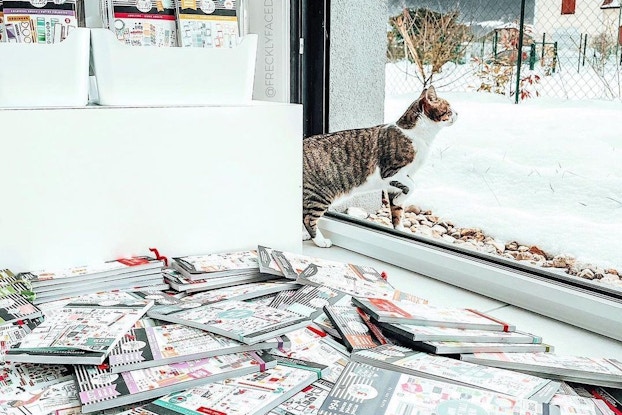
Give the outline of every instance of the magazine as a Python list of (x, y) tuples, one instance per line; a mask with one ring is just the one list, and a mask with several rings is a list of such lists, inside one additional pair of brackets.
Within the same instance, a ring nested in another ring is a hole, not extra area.
[(380, 328), (401, 336), (401, 338), (416, 342), (427, 341), (450, 341), (506, 343), (542, 343), (542, 337), (533, 334), (520, 331), (514, 331), (510, 332), (470, 329), (465, 329), (449, 327), (426, 326), (410, 324), (390, 323), (378, 323)]
[(552, 353), (537, 352), (539, 353), (483, 353), (463, 354), (459, 355), (463, 361), (524, 372), (539, 374), (549, 377), (567, 381), (616, 388), (622, 388), (622, 361), (612, 358), (595, 358), (583, 356), (563, 355)]
[(3, 0), (0, 0), (0, 43), (5, 42), (6, 40), (6, 33), (4, 19), (3, 4)]
[(283, 279), (255, 282), (226, 287), (195, 293), (187, 296), (182, 299), (183, 302), (192, 302), (204, 304), (209, 304), (227, 300), (237, 300), (241, 301), (265, 296), (287, 290), (298, 289), (300, 285), (291, 281)]
[(326, 342), (325, 334), (314, 331), (308, 328), (302, 328), (289, 333), (287, 336), (291, 341), (289, 349), (277, 349), (271, 350), (271, 353), (278, 357), (286, 357), (294, 359), (298, 359), (309, 362), (319, 362), (328, 367), (323, 373), (322, 378), (330, 381), (335, 382), (349, 361), (349, 356), (333, 346), (330, 342)]
[(4, 391), (0, 397), (0, 406), (3, 415), (44, 414), (79, 414), (81, 406), (78, 396), (75, 382), (71, 377), (70, 379), (57, 382), (37, 389), (33, 389), (26, 391), (20, 388), (16, 388), (10, 391)]
[(86, 265), (54, 270), (42, 270), (20, 273), (17, 277), (27, 281), (35, 288), (37, 287), (70, 283), (74, 284), (83, 285), (89, 284), (96, 280), (102, 280), (106, 281), (107, 277), (124, 274), (124, 276), (132, 277), (138, 275), (154, 273), (150, 271), (161, 270), (164, 261), (146, 256), (137, 256), (135, 257), (121, 258), (100, 263)]
[(297, 276), (296, 281), (304, 285), (321, 286), (325, 286), (337, 290), (354, 297), (367, 297), (393, 299), (398, 299), (418, 303), (427, 303), (427, 300), (395, 289), (390, 283), (385, 280), (379, 272), (372, 267), (366, 267), (343, 263), (324, 263), (320, 265), (313, 263), (310, 264)]
[(553, 352), (554, 346), (544, 343), (489, 343), (467, 342), (442, 342), (427, 341), (423, 342), (411, 342), (413, 348), (436, 354), (451, 355), (464, 353), (487, 352), (516, 352), (520, 353), (525, 352)]
[(499, 320), (477, 310), (461, 308), (441, 307), (427, 304), (415, 303), (408, 301), (392, 300), (384, 298), (353, 298), (352, 303), (364, 310), (373, 320), (383, 323), (398, 323), (431, 326), (437, 326), (511, 332), (516, 330), (514, 325)]
[(317, 414), (320, 407), (334, 386), (334, 382), (330, 382), (325, 379), (320, 379), (302, 390), (293, 397), (280, 405), (267, 414), (270, 415), (313, 415)]
[(355, 307), (349, 306), (329, 306), (324, 306), (324, 311), (340, 335), (341, 340), (349, 352), (377, 347), (381, 344), (372, 334), (369, 328)]
[(323, 307), (334, 304), (343, 299), (346, 295), (342, 293), (326, 287), (303, 286), (303, 287), (290, 291), (283, 291), (279, 294), (289, 294), (283, 296), (277, 295), (275, 299), (270, 305), (276, 308), (293, 312), (309, 318), (314, 319), (323, 312)]
[(109, 19), (111, 28), (118, 40), (127, 45), (134, 46), (146, 46), (169, 47), (177, 46), (177, 27), (174, 0), (111, 0), (112, 15)]
[(424, 352), (414, 351), (408, 348), (395, 345), (382, 345), (374, 349), (362, 350), (351, 355), (351, 360), (400, 372), (451, 383), (466, 385), (471, 387), (489, 390), (511, 396), (535, 400), (539, 402), (548, 402), (559, 388), (560, 383), (539, 377), (518, 372), (473, 364), (464, 365), (463, 361), (442, 356), (432, 355)]
[(237, 7), (238, 0), (179, 0), (177, 4), (178, 10), (178, 20), (180, 36), (180, 46), (185, 47), (218, 48), (232, 48), (237, 46), (240, 34)]
[(244, 274), (229, 276), (195, 280), (189, 280), (176, 270), (170, 269), (165, 269), (162, 273), (165, 281), (175, 290), (179, 292), (183, 292), (188, 294), (245, 284), (257, 282), (261, 282), (278, 278), (277, 276), (266, 274)]
[(509, 397), (505, 395), (488, 391), (419, 377), (370, 366), (357, 362), (350, 362), (317, 413), (321, 415), (344, 415), (348, 414), (367, 415), (411, 414), (423, 415), (450, 414), (504, 415), (561, 415), (559, 408), (525, 399)]
[(240, 251), (176, 257), (173, 257), (172, 267), (178, 271), (189, 280), (207, 279), (212, 278), (245, 274), (255, 274), (259, 273), (258, 255), (256, 250), (245, 250)]
[(3, 286), (2, 282), (0, 282), (0, 326), (14, 322), (30, 319), (35, 319), (43, 315), (40, 309), (31, 303), (27, 297), (23, 294), (24, 290), (16, 289), (15, 285), (9, 285)]
[(153, 305), (153, 301), (143, 300), (124, 292), (115, 293), (117, 300), (110, 300), (110, 295), (106, 293), (79, 298), (46, 314), (44, 321), (29, 333), (17, 344), (12, 346), (6, 353), (6, 359), (15, 362), (23, 362), (63, 364), (101, 364), (114, 345), (121, 339), (146, 312)]
[(74, 366), (83, 412), (89, 412), (111, 408), (162, 396), (167, 394), (181, 391), (207, 383), (266, 370), (276, 365), (276, 360), (266, 353), (257, 354), (253, 352), (216, 356), (208, 358), (114, 374), (107, 370), (94, 366), (84, 365)]
[(273, 256), (272, 253), (274, 249), (264, 246), (258, 244), (258, 250), (257, 248), (259, 265), (260, 272), (265, 273), (271, 274), (283, 277), (285, 276), (283, 272), (278, 265)]
[(189, 415), (196, 414), (261, 415), (266, 413), (318, 380), (317, 373), (300, 366), (296, 367), (279, 364), (275, 367), (264, 372), (227, 379), (223, 381), (204, 385), (185, 391), (165, 396), (143, 407), (152, 413), (165, 415), (180, 414)]
[(2, 362), (0, 365), (0, 398), (20, 392), (29, 392), (38, 390), (69, 380), (73, 380), (71, 368), (64, 365), (45, 365), (26, 363), (18, 363)]
[(575, 383), (571, 383), (567, 386), (572, 389), (574, 393), (580, 396), (592, 398), (602, 401), (616, 415), (622, 415), (622, 389)]
[(277, 336), (304, 326), (310, 323), (309, 319), (296, 313), (259, 304), (233, 300), (228, 300), (212, 304), (202, 305), (191, 303), (162, 307), (152, 310), (147, 314), (152, 318), (186, 325), (234, 339), (247, 344), (253, 344)]
[(34, 4), (29, 0), (4, 0), (3, 7), (6, 41), (10, 43), (41, 44), (47, 44), (58, 43), (64, 40), (74, 28), (85, 26), (84, 17), (84, 0), (49, 1), (42, 4)]
[(285, 336), (271, 339), (251, 345), (247, 345), (232, 339), (205, 331), (179, 324), (166, 324), (132, 329), (121, 339), (109, 354), (107, 362), (112, 373), (128, 371), (167, 364), (179, 363), (189, 360), (193, 360), (225, 354), (276, 348), (290, 348), (289, 339)]

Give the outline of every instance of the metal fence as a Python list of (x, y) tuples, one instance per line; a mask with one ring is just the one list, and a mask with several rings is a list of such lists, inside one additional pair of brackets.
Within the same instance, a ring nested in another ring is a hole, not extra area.
[(423, 86), (432, 83), (448, 91), (486, 91), (504, 95), (516, 101), (537, 97), (622, 100), (622, 0), (389, 0), (386, 88), (387, 95), (419, 92)]

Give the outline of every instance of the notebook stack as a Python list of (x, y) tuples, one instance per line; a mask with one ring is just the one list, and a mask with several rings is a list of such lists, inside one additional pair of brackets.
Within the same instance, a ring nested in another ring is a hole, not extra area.
[(164, 265), (162, 260), (146, 256), (137, 256), (112, 260), (101, 263), (54, 270), (43, 270), (19, 273), (16, 277), (30, 285), (34, 295), (33, 304), (39, 304), (80, 295), (116, 289), (121, 290), (131, 289), (160, 290), (170, 288), (164, 283), (161, 270)]

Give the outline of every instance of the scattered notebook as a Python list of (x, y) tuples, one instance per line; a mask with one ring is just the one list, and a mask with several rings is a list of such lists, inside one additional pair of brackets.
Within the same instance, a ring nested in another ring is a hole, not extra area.
[(353, 298), (352, 303), (363, 309), (373, 320), (383, 323), (396, 323), (432, 326), (462, 328), (511, 332), (516, 330), (514, 325), (504, 322), (477, 310), (462, 308), (440, 307), (427, 304), (415, 303), (408, 301), (392, 300), (380, 298)]

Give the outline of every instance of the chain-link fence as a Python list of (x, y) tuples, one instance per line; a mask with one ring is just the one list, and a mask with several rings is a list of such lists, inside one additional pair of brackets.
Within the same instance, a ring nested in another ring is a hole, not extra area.
[(389, 0), (386, 95), (420, 92), (424, 85), (433, 84), (447, 91), (486, 91), (505, 95), (517, 101), (537, 96), (563, 98), (620, 100), (622, 96), (622, 0)]

